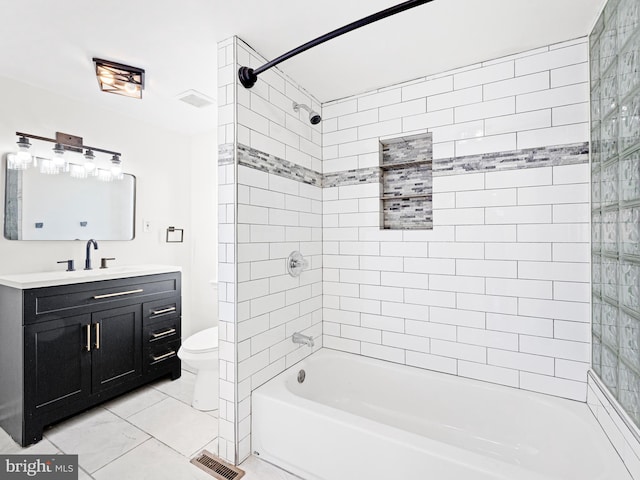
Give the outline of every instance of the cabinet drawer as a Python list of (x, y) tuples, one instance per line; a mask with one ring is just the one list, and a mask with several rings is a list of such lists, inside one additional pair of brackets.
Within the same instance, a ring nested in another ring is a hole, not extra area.
[(172, 297), (143, 303), (143, 316), (145, 324), (151, 322), (171, 316), (180, 316), (181, 312), (181, 301), (180, 297)]
[(145, 323), (143, 329), (143, 343), (146, 345), (150, 345), (180, 340), (181, 336), (181, 326), (180, 317), (174, 315), (172, 317)]
[(168, 368), (166, 369), (173, 368), (179, 360), (177, 354), (180, 347), (180, 339), (170, 342), (155, 344), (151, 346), (146, 350), (147, 354), (144, 366), (145, 373), (150, 371)]
[(108, 307), (137, 302), (144, 298), (162, 295), (179, 296), (180, 288), (180, 273), (174, 273), (157, 275), (134, 277), (123, 279), (101, 281), (26, 290), (24, 294), (24, 317), (32, 322), (63, 314), (67, 316), (73, 311), (81, 312), (94, 310), (94, 306)]

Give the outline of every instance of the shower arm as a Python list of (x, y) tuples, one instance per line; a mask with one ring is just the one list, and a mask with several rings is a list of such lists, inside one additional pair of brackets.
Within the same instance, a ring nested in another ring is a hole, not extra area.
[(258, 78), (258, 75), (282, 62), (307, 50), (339, 36), (369, 24), (423, 4), (430, 2), (434, 0), (410, 0), (386, 9), (339, 28), (306, 43), (255, 69), (244, 66), (240, 67), (238, 74), (239, 80), (245, 88), (250, 88), (254, 86)]

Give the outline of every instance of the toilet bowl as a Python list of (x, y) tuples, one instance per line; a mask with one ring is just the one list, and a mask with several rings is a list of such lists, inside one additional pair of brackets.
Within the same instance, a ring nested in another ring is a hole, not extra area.
[(188, 365), (197, 370), (192, 405), (195, 409), (206, 411), (218, 409), (218, 383), (219, 379), (218, 344), (218, 327), (213, 327), (198, 332), (192, 335), (184, 341), (178, 352), (178, 357)]

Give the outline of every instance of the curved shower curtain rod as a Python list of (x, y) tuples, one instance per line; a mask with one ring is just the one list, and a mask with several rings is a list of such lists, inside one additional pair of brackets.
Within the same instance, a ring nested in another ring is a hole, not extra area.
[(245, 88), (250, 88), (254, 86), (258, 78), (259, 74), (284, 61), (294, 56), (320, 44), (356, 29), (369, 24), (420, 5), (430, 2), (434, 0), (410, 0), (381, 11), (337, 29), (308, 42), (255, 69), (244, 66), (239, 69), (238, 74), (239, 80)]

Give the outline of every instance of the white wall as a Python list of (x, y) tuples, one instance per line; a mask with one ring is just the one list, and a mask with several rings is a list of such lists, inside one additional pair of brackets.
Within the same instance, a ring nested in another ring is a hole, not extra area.
[[(15, 152), (16, 130), (52, 138), (57, 131), (82, 136), (87, 144), (122, 152), (123, 170), (137, 177), (136, 214), (136, 238), (132, 241), (100, 241), (98, 251), (92, 251), (93, 258), (116, 257), (112, 265), (155, 263), (178, 265), (183, 267), (183, 324), (186, 332), (191, 331), (191, 292), (210, 289), (208, 281), (216, 278), (216, 264), (209, 260), (205, 263), (208, 274), (192, 277), (198, 251), (193, 251), (192, 202), (199, 196), (190, 192), (192, 180), (192, 166), (206, 158), (210, 162), (210, 154), (200, 156), (202, 139), (191, 142), (189, 137), (122, 116), (115, 112), (102, 109), (6, 78), (0, 78), (0, 102), (3, 106), (3, 114), (0, 118), (0, 153)], [(84, 264), (85, 242), (73, 241), (10, 241), (0, 238), (0, 273), (15, 273), (58, 270), (64, 267), (54, 262), (74, 258), (78, 267)], [(185, 229), (185, 243), (165, 243), (166, 229), (169, 225)], [(143, 219), (151, 221), (151, 231), (147, 233), (142, 230)], [(211, 249), (215, 251), (215, 236), (208, 232)], [(4, 187), (4, 159), (0, 181)], [(205, 276), (208, 285), (201, 286)]]
[(218, 252), (217, 231), (217, 130), (205, 133), (192, 136), (190, 140), (191, 149), (190, 156), (191, 165), (189, 190), (191, 202), (190, 209), (190, 229), (187, 233), (191, 252), (190, 293), (191, 317), (187, 325), (183, 325), (183, 338), (199, 330), (218, 325), (217, 288), (217, 256)]
[[(589, 164), (461, 173), (433, 177), (433, 231), (379, 230), (379, 184), (373, 183), (323, 188), (324, 346), (396, 362), (585, 401), (590, 354), (589, 263)], [(588, 42), (583, 38), (401, 84), (323, 105), (324, 173), (378, 166), (379, 139), (427, 131), (433, 132), (434, 159), (466, 156), (588, 141)]]

